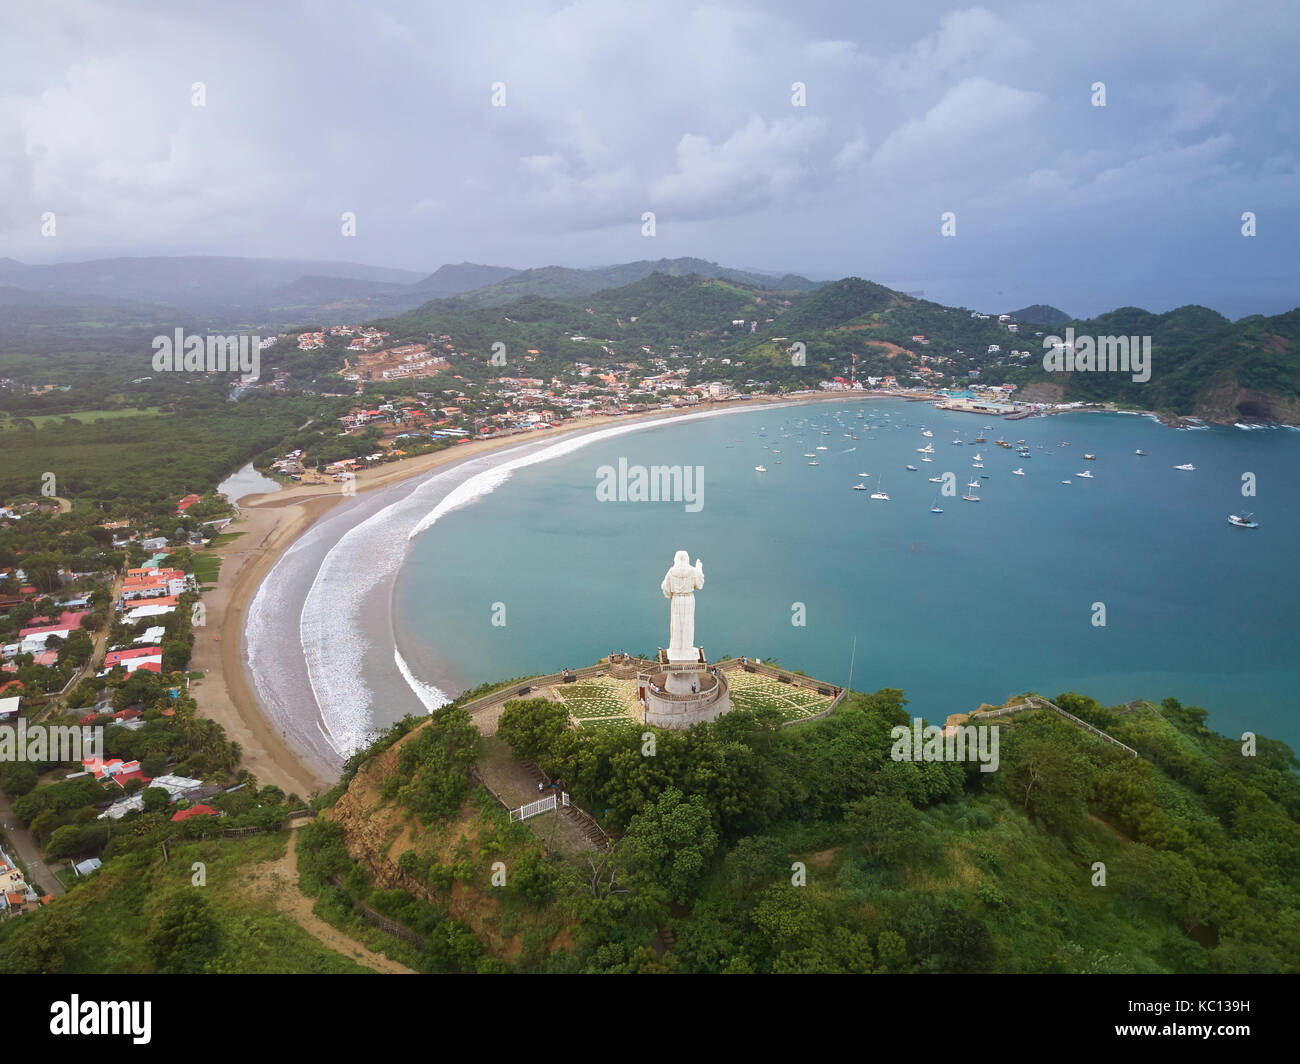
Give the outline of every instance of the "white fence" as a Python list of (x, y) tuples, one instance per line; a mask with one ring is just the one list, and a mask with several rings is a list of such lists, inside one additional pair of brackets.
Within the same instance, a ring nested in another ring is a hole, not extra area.
[(516, 810), (510, 810), (510, 821), (521, 821), (537, 814), (555, 809), (556, 805), (556, 798), (553, 794), (547, 797), (525, 805)]
[[(510, 810), (510, 818), (512, 822), (525, 820), (535, 815), (556, 809), (557, 800), (555, 795), (550, 795), (531, 803), (527, 804), (517, 809)], [(560, 792), (560, 804), (566, 807), (570, 806), (570, 795), (566, 792)]]

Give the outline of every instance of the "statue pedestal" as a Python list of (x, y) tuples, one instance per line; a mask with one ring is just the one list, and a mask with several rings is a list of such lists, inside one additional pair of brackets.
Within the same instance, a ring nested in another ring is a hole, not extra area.
[(692, 684), (698, 682), (700, 673), (693, 671), (674, 671), (663, 672), (663, 689), (672, 694), (685, 695), (692, 695)]
[(692, 647), (682, 648), (670, 647), (666, 653), (667, 663), (672, 664), (699, 664), (700, 657), (699, 648)]
[(655, 726), (673, 729), (683, 729), (701, 721), (713, 720), (730, 710), (728, 687), (724, 674), (719, 672), (715, 675), (697, 663), (695, 668), (675, 668), (671, 662), (638, 675), (638, 695), (644, 704), (643, 722)]

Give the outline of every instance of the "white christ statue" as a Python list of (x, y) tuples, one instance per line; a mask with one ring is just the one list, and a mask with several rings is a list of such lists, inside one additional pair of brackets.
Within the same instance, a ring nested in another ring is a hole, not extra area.
[(663, 579), (661, 589), (665, 597), (670, 599), (670, 643), (668, 651), (668, 662), (698, 662), (699, 653), (694, 644), (694, 591), (703, 588), (704, 580), (701, 561), (697, 559), (693, 568), (689, 562), (689, 555), (685, 550), (678, 550), (675, 556), (674, 563)]

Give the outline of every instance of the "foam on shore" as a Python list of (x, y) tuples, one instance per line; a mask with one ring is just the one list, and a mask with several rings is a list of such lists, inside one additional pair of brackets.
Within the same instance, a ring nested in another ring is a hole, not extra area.
[[(374, 693), (366, 681), (364, 666), (391, 640), (394, 646), (394, 666), (420, 704), (429, 712), (450, 701), (445, 693), (415, 676), (397, 648), (390, 628), (380, 640), (373, 640), (362, 612), (372, 618), (391, 617), (391, 589), (412, 540), (449, 513), (475, 503), (509, 480), (515, 470), (568, 455), (590, 444), (613, 437), (676, 423), (678, 419), (638, 421), (559, 439), (531, 453), (515, 456), (488, 454), (438, 472), (420, 482), (403, 498), (388, 505), (346, 531), (326, 554), (304, 601), (299, 623), (302, 650), (311, 692), (320, 716), (322, 730), (338, 757), (345, 758), (372, 739)], [(701, 418), (740, 412), (744, 407), (700, 413)], [(447, 490), (446, 482), (468, 473), (469, 477)]]

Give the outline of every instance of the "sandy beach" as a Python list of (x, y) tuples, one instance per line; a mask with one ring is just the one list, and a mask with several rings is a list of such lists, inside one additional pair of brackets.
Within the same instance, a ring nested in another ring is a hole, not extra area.
[[(222, 562), (217, 587), (203, 596), (207, 626), (198, 630), (191, 667), (204, 673), (204, 679), (195, 682), (193, 692), (199, 704), (199, 715), (216, 720), (242, 749), (243, 764), (263, 785), (272, 784), (304, 798), (328, 788), (334, 782), (329, 767), (300, 752), (269, 719), (248, 679), (241, 644), (249, 604), (276, 561), (310, 526), (346, 498), (334, 482), (324, 485), (297, 484), (272, 493), (248, 495), (239, 500), (239, 515), (226, 531), (243, 533), (215, 550)], [(495, 439), (475, 440), (435, 453), (392, 462), (357, 473), (356, 494), (375, 491), (493, 451), (639, 421), (656, 422), (715, 412), (823, 400), (863, 400), (873, 396), (834, 393), (822, 396), (758, 397), (752, 400), (667, 411), (656, 410), (618, 417), (596, 416), (553, 428)]]

